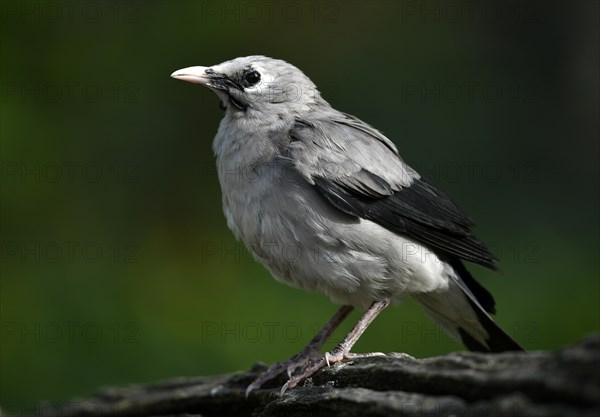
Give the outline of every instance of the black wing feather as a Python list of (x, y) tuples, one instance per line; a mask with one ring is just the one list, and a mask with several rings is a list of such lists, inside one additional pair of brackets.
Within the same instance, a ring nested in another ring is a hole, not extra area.
[[(373, 221), (393, 231), (413, 238), (445, 254), (476, 263), (495, 270), (495, 258), (484, 245), (472, 232), (473, 222), (467, 217), (440, 191), (422, 179), (414, 179), (411, 185), (390, 195), (376, 196), (365, 192), (361, 187), (357, 189), (356, 184), (338, 179), (334, 180), (318, 176), (313, 178), (316, 187), (328, 201), (341, 210), (352, 215)], [(371, 176), (377, 177), (374, 181), (379, 184), (386, 181), (369, 172)], [(362, 175), (369, 171), (362, 171)]]

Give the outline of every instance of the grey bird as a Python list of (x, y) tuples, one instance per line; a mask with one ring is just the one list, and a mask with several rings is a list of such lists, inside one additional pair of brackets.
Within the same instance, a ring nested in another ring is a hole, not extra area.
[[(401, 159), (394, 143), (373, 127), (353, 116), (334, 109), (322, 98), (314, 84), (302, 71), (285, 61), (262, 56), (239, 57), (211, 67), (194, 66), (175, 71), (171, 77), (206, 86), (218, 95), (224, 115), (213, 143), (222, 195), (223, 210), (229, 227), (235, 235), (278, 281), (309, 291), (318, 291), (342, 306), (303, 351), (286, 361), (273, 364), (248, 387), (247, 394), (286, 370), (289, 378), (281, 390), (281, 394), (325, 366), (350, 358), (379, 355), (375, 353), (358, 355), (350, 353), (352, 347), (377, 314), (391, 303), (411, 295), (447, 333), (471, 350), (489, 352), (523, 349), (489, 317), (495, 312), (495, 301), (491, 294), (474, 279), (462, 262), (467, 261), (495, 270), (496, 259), (473, 233), (474, 224), (446, 195), (429, 183)], [(354, 307), (366, 310), (355, 327), (333, 350), (322, 355), (318, 350)]]

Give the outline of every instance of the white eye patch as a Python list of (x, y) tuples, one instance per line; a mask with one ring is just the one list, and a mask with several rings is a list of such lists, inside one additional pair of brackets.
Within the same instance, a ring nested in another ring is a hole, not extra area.
[(245, 88), (245, 92), (251, 92), (260, 90), (265, 88), (269, 86), (275, 79), (275, 75), (270, 73), (263, 67), (259, 65), (252, 64), (251, 68), (260, 73), (261, 77), (260, 81), (255, 85)]

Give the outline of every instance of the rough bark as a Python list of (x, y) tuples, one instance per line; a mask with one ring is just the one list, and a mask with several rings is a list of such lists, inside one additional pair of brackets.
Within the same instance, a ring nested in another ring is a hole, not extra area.
[(462, 352), (428, 359), (418, 360), (402, 353), (350, 361), (321, 370), (301, 387), (294, 388), (280, 397), (277, 390), (284, 380), (275, 381), (266, 388), (253, 393), (246, 399), (244, 395), (245, 388), (266, 365), (258, 364), (249, 371), (217, 376), (175, 379), (154, 384), (105, 389), (88, 399), (69, 402), (59, 409), (49, 410), (44, 415), (89, 416), (170, 416), (186, 415), (209, 416), (336, 416), (432, 416), (436, 417), (461, 415), (474, 416), (600, 416), (600, 335), (594, 335), (573, 346), (554, 352), (485, 354)]

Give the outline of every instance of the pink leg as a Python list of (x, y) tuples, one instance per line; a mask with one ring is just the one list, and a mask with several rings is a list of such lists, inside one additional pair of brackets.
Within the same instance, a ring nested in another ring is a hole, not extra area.
[(345, 359), (383, 355), (382, 353), (351, 354), (350, 351), (353, 346), (373, 320), (377, 317), (378, 314), (390, 304), (389, 300), (375, 301), (363, 315), (352, 330), (332, 351), (325, 354), (323, 358), (318, 361), (308, 363), (299, 373), (292, 376), (283, 386), (280, 393), (282, 395), (287, 389), (295, 387), (299, 382), (311, 376), (320, 369), (326, 366), (340, 362)]
[(288, 376), (290, 378), (295, 369), (306, 366), (312, 360), (321, 360), (322, 356), (318, 351), (349, 314), (353, 310), (353, 306), (342, 306), (320, 331), (307, 345), (302, 351), (285, 361), (272, 364), (268, 369), (259, 376), (247, 387), (246, 396), (252, 391), (259, 388), (263, 384), (279, 375), (283, 370), (287, 370)]

